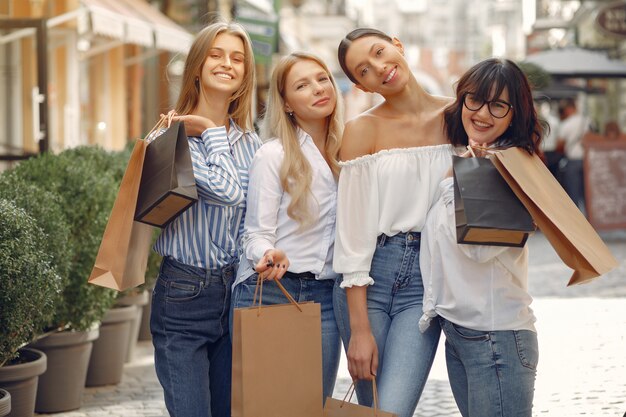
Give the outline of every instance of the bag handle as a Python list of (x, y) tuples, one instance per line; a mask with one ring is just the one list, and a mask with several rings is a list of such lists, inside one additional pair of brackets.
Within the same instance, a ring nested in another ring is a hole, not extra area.
[[(380, 410), (378, 399), (378, 396), (376, 382), (376, 378), (372, 379), (373, 399), (373, 406), (372, 408), (373, 412), (373, 416), (377, 417)], [(355, 392), (356, 386), (356, 381), (353, 381), (348, 390), (342, 401), (340, 408), (342, 408), (345, 404), (350, 402)]]
[[(257, 281), (254, 294), (252, 306), (258, 305), (258, 313), (257, 315), (260, 315), (262, 304), (262, 292), (264, 279), (257, 277)], [(280, 280), (273, 280), (281, 291), (289, 301), (292, 304), (301, 312), (303, 311), (300, 305), (296, 301), (289, 293), (280, 282)], [(258, 303), (257, 305), (257, 293), (258, 295)]]
[[(162, 115), (159, 120), (155, 125), (145, 137), (145, 140), (149, 143), (156, 139), (156, 136), (151, 138), (152, 134), (159, 131), (162, 127), (170, 128), (173, 117), (176, 115), (176, 111), (172, 108), (166, 115)], [(164, 125), (167, 120), (167, 126)]]

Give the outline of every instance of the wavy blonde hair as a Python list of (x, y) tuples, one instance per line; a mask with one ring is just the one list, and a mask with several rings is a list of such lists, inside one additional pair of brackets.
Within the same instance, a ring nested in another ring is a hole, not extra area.
[(266, 114), (264, 119), (263, 128), (264, 138), (277, 138), (281, 141), (284, 151), (284, 158), (279, 174), (282, 187), (292, 198), (287, 210), (289, 217), (299, 223), (301, 229), (312, 226), (316, 219), (310, 208), (312, 173), (312, 168), (301, 149), (297, 133), (297, 125), (295, 117), (289, 117), (285, 110), (285, 82), (293, 66), (300, 61), (307, 60), (317, 63), (327, 73), (336, 93), (337, 101), (335, 108), (327, 119), (327, 135), (324, 147), (325, 157), (335, 178), (338, 178), (340, 168), (338, 162), (338, 156), (343, 128), (341, 96), (334, 79), (326, 64), (317, 56), (302, 52), (294, 52), (282, 58), (275, 67), (270, 83)]
[(196, 84), (196, 79), (201, 77), (202, 69), (209, 51), (218, 35), (224, 33), (237, 36), (241, 39), (244, 45), (244, 76), (241, 86), (231, 97), (228, 113), (238, 126), (245, 130), (253, 130), (252, 109), (252, 100), (255, 89), (255, 67), (252, 47), (250, 39), (244, 28), (237, 23), (220, 20), (210, 24), (198, 33), (186, 58), (179, 97), (175, 107), (176, 113), (184, 115), (189, 114), (195, 109), (199, 102), (200, 92)]

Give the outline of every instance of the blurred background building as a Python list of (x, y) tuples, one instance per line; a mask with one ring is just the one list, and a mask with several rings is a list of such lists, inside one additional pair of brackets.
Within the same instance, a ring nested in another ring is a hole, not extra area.
[[(373, 26), (399, 38), (405, 45), (407, 58), (419, 82), (434, 94), (452, 95), (455, 80), (471, 65), (489, 56), (504, 56), (520, 62), (546, 50), (576, 47), (602, 54), (612, 63), (623, 64), (626, 47), (626, 1), (504, 0), (0, 0), (0, 154), (5, 163), (47, 150), (56, 151), (81, 144), (97, 144), (109, 149), (120, 149), (131, 139), (146, 133), (160, 114), (173, 106), (186, 52), (196, 32), (217, 14), (240, 21), (250, 33), (254, 45), (258, 80), (257, 113), (261, 118), (272, 65), (280, 56), (294, 50), (314, 51), (329, 64), (345, 97), (348, 119), (378, 101), (375, 97), (359, 93), (341, 72), (336, 57), (337, 44), (347, 32), (358, 26)], [(539, 95), (552, 100), (568, 95), (577, 98), (599, 127), (608, 119), (617, 120), (622, 129), (626, 126), (625, 72), (606, 76), (600, 69), (596, 76), (572, 77), (553, 73), (551, 79), (559, 88), (542, 87)]]

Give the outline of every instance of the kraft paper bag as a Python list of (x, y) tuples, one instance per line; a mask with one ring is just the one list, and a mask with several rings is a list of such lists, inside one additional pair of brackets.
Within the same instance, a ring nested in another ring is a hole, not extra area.
[[(289, 296), (291, 303), (267, 306), (255, 306), (247, 308), (235, 308), (234, 315), (232, 340), (233, 344), (232, 395), (231, 417), (322, 417), (323, 412), (321, 330), (321, 311), (319, 303), (297, 303)], [(279, 281), (274, 282), (286, 293)], [(264, 285), (275, 285), (273, 281)]]
[(350, 401), (354, 392), (355, 387), (353, 382), (343, 400), (339, 400), (329, 397), (327, 397), (324, 408), (324, 417), (398, 417), (398, 415), (393, 413), (380, 410), (378, 400), (376, 384), (375, 379), (372, 384), (373, 388), (373, 397), (374, 401), (373, 408), (351, 403)]
[(148, 139), (148, 144), (141, 178), (141, 182), (135, 216), (135, 220), (158, 227), (163, 228), (198, 200), (196, 184), (188, 141), (183, 122), (174, 122), (162, 133)]
[(537, 155), (531, 155), (517, 147), (495, 152), (491, 159), (503, 177), (528, 210), (539, 227), (565, 264), (574, 270), (568, 285), (588, 282), (614, 269), (618, 264), (608, 248), (587, 220)]
[(144, 140), (137, 140), (134, 146), (107, 224), (92, 271), (88, 280), (89, 283), (121, 291), (143, 284), (152, 237), (152, 227), (133, 221), (138, 194), (142, 170), (147, 144)]
[(529, 213), (489, 159), (478, 157), (465, 158), (453, 155), (454, 197), (457, 238), (457, 243), (500, 246), (523, 247), (530, 233), (535, 232), (535, 226)]

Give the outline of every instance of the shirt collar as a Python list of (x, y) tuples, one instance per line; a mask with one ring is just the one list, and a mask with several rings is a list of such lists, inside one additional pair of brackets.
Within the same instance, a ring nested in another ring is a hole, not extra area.
[(234, 145), (238, 140), (242, 138), (245, 132), (236, 124), (232, 118), (229, 118), (230, 128), (228, 134), (229, 144)]
[(307, 140), (311, 140), (312, 142), (312, 137), (306, 132), (298, 126), (297, 129), (297, 134), (300, 145), (302, 147)]

